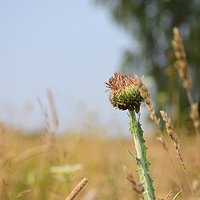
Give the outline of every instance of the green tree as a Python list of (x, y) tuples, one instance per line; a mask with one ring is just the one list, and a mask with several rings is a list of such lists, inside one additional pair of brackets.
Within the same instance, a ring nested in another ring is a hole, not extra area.
[(182, 111), (177, 113), (181, 117), (186, 110), (188, 116), (188, 110), (189, 108), (187, 99), (181, 86), (181, 82), (178, 77), (176, 70), (172, 67), (168, 68), (171, 63), (172, 65), (172, 49), (171, 45), (172, 35), (172, 29), (176, 26), (180, 28), (184, 40), (190, 72), (192, 79), (194, 94), (196, 100), (199, 96), (200, 74), (200, 58), (199, 54), (200, 32), (200, 1), (196, 0), (162, 0), (164, 1), (156, 0), (96, 0), (96, 2), (108, 8), (111, 13), (114, 20), (129, 33), (132, 39), (132, 43), (130, 45), (130, 49), (127, 49), (124, 53), (121, 66), (123, 71), (127, 72), (144, 73), (145, 75), (149, 75), (153, 77), (155, 81), (157, 89), (157, 97), (165, 97), (163, 98), (156, 98), (159, 104), (175, 106), (177, 111)]

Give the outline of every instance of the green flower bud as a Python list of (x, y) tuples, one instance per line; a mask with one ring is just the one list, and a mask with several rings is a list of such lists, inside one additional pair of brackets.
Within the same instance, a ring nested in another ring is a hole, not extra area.
[(109, 99), (111, 103), (114, 107), (119, 109), (124, 110), (129, 109), (127, 110), (132, 110), (138, 113), (140, 109), (140, 105), (143, 100), (144, 100), (141, 95), (140, 92), (137, 82), (139, 81), (135, 78), (137, 77), (131, 78), (132, 77), (125, 75), (120, 74), (122, 73), (117, 72), (110, 78), (108, 83), (106, 83), (107, 86), (111, 91), (109, 98)]

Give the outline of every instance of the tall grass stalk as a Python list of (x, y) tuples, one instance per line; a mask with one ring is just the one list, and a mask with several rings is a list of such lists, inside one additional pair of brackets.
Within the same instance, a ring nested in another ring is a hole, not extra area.
[[(179, 181), (178, 172), (177, 174), (176, 168), (171, 155), (168, 149), (166, 140), (165, 139), (162, 134), (162, 132), (160, 128), (160, 118), (157, 117), (155, 111), (154, 107), (151, 101), (149, 92), (145, 85), (143, 84), (142, 80), (135, 76), (136, 82), (136, 84), (143, 99), (149, 111), (151, 120), (153, 121), (156, 128), (157, 128), (158, 134), (157, 139), (161, 144), (163, 148), (166, 152), (172, 166), (173, 167), (176, 178), (176, 181), (181, 192), (183, 190), (181, 185)], [(175, 138), (174, 134), (173, 136), (171, 135), (173, 139), (174, 145), (175, 143), (176, 150), (179, 156), (179, 159), (185, 171), (185, 166), (181, 155), (179, 149), (179, 144), (177, 138), (175, 142)], [(168, 126), (169, 128), (169, 123)]]
[(195, 101), (192, 94), (192, 82), (188, 69), (188, 62), (187, 64), (186, 54), (184, 46), (182, 37), (180, 32), (178, 28), (176, 26), (173, 30), (173, 36), (172, 45), (173, 47), (176, 60), (176, 65), (175, 65), (178, 71), (178, 73), (183, 83), (183, 87), (185, 88), (190, 105), (191, 106), (190, 117), (192, 120), (196, 133), (198, 141), (199, 143), (200, 141), (200, 121), (198, 109), (198, 103), (196, 102)]

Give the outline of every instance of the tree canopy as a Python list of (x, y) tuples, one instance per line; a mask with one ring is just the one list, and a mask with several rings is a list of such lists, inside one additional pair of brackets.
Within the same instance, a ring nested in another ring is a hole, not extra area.
[[(116, 22), (129, 33), (132, 38), (133, 43), (130, 44), (130, 48), (125, 51), (123, 57), (123, 61), (121, 65), (122, 69), (126, 71), (137, 72), (137, 73), (142, 71), (145, 75), (151, 75), (156, 83), (157, 95), (164, 94), (169, 103), (178, 106), (177, 110), (185, 111), (187, 107), (187, 99), (183, 93), (183, 91), (180, 86), (177, 90), (177, 86), (181, 84), (179, 79), (177, 77), (177, 71), (169, 67), (173, 62), (171, 42), (172, 38), (172, 30), (175, 26), (179, 28), (182, 34), (186, 51), (188, 63), (193, 85), (193, 91), (196, 99), (199, 98), (200, 72), (200, 58), (199, 54), (200, 32), (200, 1), (196, 0), (162, 0), (164, 1), (156, 0), (97, 0), (95, 1), (109, 9), (115, 22)], [(135, 40), (138, 44), (136, 49), (135, 47)], [(164, 103), (166, 105), (165, 100)]]

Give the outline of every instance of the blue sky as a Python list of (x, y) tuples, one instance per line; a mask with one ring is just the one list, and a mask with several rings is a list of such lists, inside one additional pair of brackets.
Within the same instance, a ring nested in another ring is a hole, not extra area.
[(122, 114), (111, 107), (108, 101), (106, 90), (104, 83), (119, 66), (122, 52), (129, 44), (129, 37), (116, 25), (112, 21), (108, 12), (101, 7), (95, 5), (94, 1), (85, 0), (81, 1), (59, 0), (55, 1), (51, 0), (0, 0), (0, 27), (1, 25), (0, 37), (0, 119), (14, 126), (19, 126), (27, 128), (41, 127), (43, 123), (41, 113), (36, 98), (38, 97), (45, 104), (47, 103), (46, 98), (46, 89), (50, 88), (54, 94), (61, 126), (62, 129), (77, 128), (88, 116), (88, 120), (94, 117), (100, 122), (106, 125), (114, 120), (118, 125), (121, 124)]

